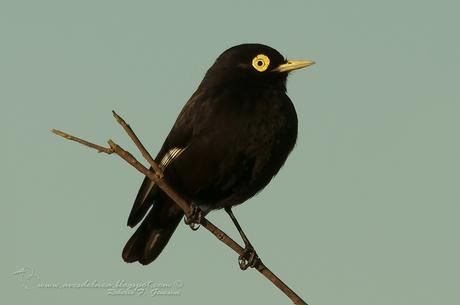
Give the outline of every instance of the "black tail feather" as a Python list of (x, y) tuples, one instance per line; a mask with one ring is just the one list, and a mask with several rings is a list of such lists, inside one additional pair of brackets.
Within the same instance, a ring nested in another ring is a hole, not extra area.
[(128, 241), (125, 246), (122, 254), (123, 260), (130, 263), (137, 261), (144, 265), (147, 265), (157, 258), (164, 248), (177, 227), (183, 215), (183, 211), (173, 202), (165, 196), (160, 196), (163, 198), (158, 198), (153, 205), (150, 211), (136, 231)]
[(147, 177), (145, 177), (137, 195), (128, 219), (127, 223), (129, 227), (133, 227), (137, 225), (144, 217), (148, 210), (152, 205), (154, 201), (156, 196), (160, 195), (160, 191), (157, 185)]

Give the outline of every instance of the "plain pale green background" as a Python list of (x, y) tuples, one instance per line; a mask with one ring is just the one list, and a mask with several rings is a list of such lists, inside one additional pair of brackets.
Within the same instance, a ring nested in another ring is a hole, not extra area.
[[(168, 1), (0, 1), (0, 68), (1, 140), (2, 304), (290, 304), (289, 300), (255, 271), (240, 272), (236, 255), (203, 230), (192, 232), (182, 224), (159, 260), (147, 267), (122, 262), (121, 249), (133, 231), (124, 225), (142, 176), (116, 157), (105, 156), (53, 136), (47, 129), (56, 127), (102, 144), (110, 137), (135, 153), (135, 148), (113, 120), (110, 111), (115, 109), (131, 123), (144, 143), (156, 154), (181, 108), (197, 86), (209, 65), (226, 47), (245, 42), (263, 42), (276, 48), (288, 58), (316, 60), (318, 65), (292, 73), (287, 89), (297, 108), (300, 123), (298, 144), (282, 171), (262, 193), (234, 211), (266, 264), (311, 305), (342, 304), (459, 305), (460, 264), (459, 225), (460, 174), (459, 8), (458, 1)], [(141, 296), (111, 296), (103, 288), (38, 288), (39, 283), (76, 284), (89, 282), (180, 285), (178, 296), (154, 296), (146, 290)], [(235, 230), (222, 211), (210, 215), (210, 219), (236, 238)], [(26, 274), (12, 274), (25, 268)]]

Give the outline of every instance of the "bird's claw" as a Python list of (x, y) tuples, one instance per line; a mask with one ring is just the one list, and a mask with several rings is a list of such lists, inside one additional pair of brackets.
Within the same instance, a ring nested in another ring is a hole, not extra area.
[(197, 205), (193, 204), (191, 206), (191, 210), (189, 214), (190, 215), (185, 216), (184, 220), (185, 224), (186, 224), (194, 231), (198, 230), (201, 224), (202, 218), (202, 211)]
[(250, 247), (246, 247), (243, 254), (239, 256), (238, 261), (241, 270), (245, 270), (250, 267), (254, 267), (258, 261), (260, 259), (259, 258), (256, 252), (252, 246)]

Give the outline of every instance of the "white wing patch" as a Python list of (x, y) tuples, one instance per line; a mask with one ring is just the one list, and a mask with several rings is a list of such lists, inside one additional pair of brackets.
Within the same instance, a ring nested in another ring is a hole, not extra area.
[(187, 149), (185, 148), (172, 148), (165, 154), (161, 161), (159, 167), (163, 170), (175, 159), (184, 151)]
[[(164, 171), (166, 167), (184, 151), (185, 151), (187, 147), (183, 148), (173, 148), (168, 151), (164, 156), (161, 161), (159, 165), (160, 169)], [(149, 183), (148, 190), (144, 193), (144, 197), (142, 200), (143, 203), (147, 197), (148, 196), (155, 185), (154, 181), (149, 181)], [(155, 236), (155, 237), (151, 242), (152, 246), (155, 243), (158, 236)]]

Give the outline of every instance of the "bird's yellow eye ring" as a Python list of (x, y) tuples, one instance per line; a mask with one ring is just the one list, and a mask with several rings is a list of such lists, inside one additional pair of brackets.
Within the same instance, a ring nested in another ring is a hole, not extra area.
[(266, 71), (270, 63), (270, 59), (265, 55), (264, 54), (260, 54), (255, 57), (254, 57), (252, 61), (252, 65), (257, 71), (262, 72)]

